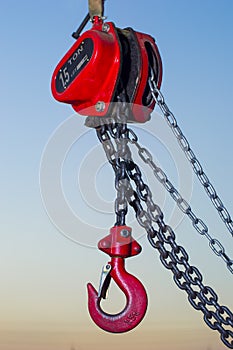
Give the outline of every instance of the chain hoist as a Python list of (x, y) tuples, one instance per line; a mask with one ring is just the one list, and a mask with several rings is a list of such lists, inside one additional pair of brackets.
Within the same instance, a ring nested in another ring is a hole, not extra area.
[[(178, 191), (161, 168), (155, 164), (151, 152), (141, 145), (135, 132), (128, 127), (128, 123), (143, 123), (149, 120), (157, 102), (168, 124), (210, 199), (232, 236), (233, 236), (233, 223), (229, 213), (203, 169), (180, 128), (175, 117), (168, 107), (160, 90), (162, 79), (162, 62), (155, 40), (149, 35), (135, 31), (131, 28), (119, 29), (111, 22), (104, 22), (104, 0), (89, 0), (89, 13), (73, 36), (77, 40), (57, 66), (52, 77), (52, 93), (58, 101), (71, 104), (75, 111), (82, 115), (87, 116), (85, 126), (94, 129), (115, 175), (115, 185), (116, 191), (115, 208), (116, 220), (108, 235), (99, 241), (98, 248), (111, 257), (110, 261), (103, 267), (98, 292), (89, 282), (88, 287), (88, 306), (91, 317), (98, 326), (107, 331), (115, 333), (127, 332), (137, 326), (144, 316), (147, 308), (147, 294), (141, 282), (134, 276), (128, 273), (125, 268), (125, 259), (137, 255), (141, 252), (141, 246), (132, 236), (132, 230), (126, 223), (128, 206), (133, 208), (139, 225), (145, 229), (149, 242), (159, 253), (162, 264), (173, 273), (173, 278), (177, 286), (187, 293), (190, 304), (197, 310), (202, 311), (205, 323), (212, 329), (219, 331), (222, 342), (233, 350), (233, 315), (228, 307), (219, 304), (217, 295), (211, 287), (205, 285), (200, 271), (189, 263), (189, 258), (185, 249), (177, 244), (174, 230), (164, 222), (164, 215), (159, 205), (154, 202), (152, 193), (148, 185), (144, 182), (141, 170), (133, 159), (131, 147), (135, 147), (144, 163), (150, 167), (155, 177), (166, 189), (182, 212), (187, 215), (196, 231), (207, 239), (211, 250), (224, 261), (230, 273), (233, 274), (233, 262), (220, 241), (212, 237), (205, 222), (196, 216), (188, 202)], [(101, 307), (101, 300), (105, 298), (112, 278), (126, 296), (126, 306), (122, 311), (114, 315), (104, 312)], [(82, 30), (90, 19), (93, 27), (82, 34)]]

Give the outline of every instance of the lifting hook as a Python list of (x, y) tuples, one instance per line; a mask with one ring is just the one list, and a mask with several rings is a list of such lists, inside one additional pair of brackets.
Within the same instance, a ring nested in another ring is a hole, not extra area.
[[(104, 277), (101, 281), (99, 293), (96, 290), (89, 282), (87, 286), (88, 290), (88, 306), (90, 315), (93, 320), (98, 326), (106, 331), (114, 333), (121, 333), (129, 331), (138, 325), (145, 315), (147, 307), (147, 295), (144, 287), (140, 281), (134, 276), (125, 270), (125, 258), (139, 254), (141, 251), (141, 246), (131, 237), (131, 229), (126, 226), (114, 226), (111, 230), (109, 235), (100, 241), (98, 245), (99, 249), (111, 256), (111, 260), (105, 267), (103, 271)], [(114, 315), (106, 313), (101, 307), (101, 300), (106, 297), (107, 290), (110, 283), (111, 278), (115, 281), (118, 286), (123, 292), (126, 298), (126, 306), (122, 311)]]

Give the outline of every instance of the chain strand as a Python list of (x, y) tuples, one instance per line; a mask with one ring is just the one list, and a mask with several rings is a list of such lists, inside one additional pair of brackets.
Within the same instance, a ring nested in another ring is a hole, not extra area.
[[(127, 172), (130, 178), (134, 181), (139, 198), (147, 204), (147, 212), (151, 220), (157, 224), (158, 230), (153, 229), (147, 232), (149, 241), (152, 246), (159, 251), (162, 264), (173, 273), (173, 278), (176, 284), (180, 289), (185, 290), (188, 295), (188, 299), (190, 303), (195, 309), (203, 312), (203, 317), (205, 322), (211, 329), (219, 331), (222, 342), (228, 347), (233, 349), (233, 315), (228, 307), (219, 305), (217, 295), (211, 287), (205, 286), (202, 282), (203, 278), (200, 272), (196, 267), (189, 264), (189, 258), (185, 249), (181, 246), (177, 246), (175, 234), (171, 227), (166, 224), (163, 219), (163, 214), (159, 206), (153, 202), (151, 192), (148, 186), (144, 183), (140, 169), (131, 159), (127, 167)], [(145, 228), (144, 223), (138, 220), (139, 224)], [(219, 241), (212, 239), (213, 246)], [(220, 252), (216, 248), (216, 253)]]
[(182, 150), (185, 154), (187, 158), (192, 166), (194, 172), (198, 178), (200, 182), (204, 188), (207, 194), (217, 211), (221, 219), (224, 223), (233, 238), (233, 222), (230, 215), (209, 179), (204, 171), (202, 166), (192, 150), (188, 141), (181, 130), (174, 115), (170, 110), (166, 103), (163, 95), (158, 88), (155, 80), (153, 71), (151, 71), (151, 76), (149, 80), (150, 89), (153, 97), (162, 111), (163, 115), (176, 138)]
[[(112, 123), (96, 128), (97, 135), (103, 147), (109, 161), (112, 166), (115, 173), (120, 169), (121, 178), (124, 170), (123, 180), (125, 196), (129, 205), (133, 207), (138, 222), (147, 231), (148, 239), (153, 248), (159, 251), (161, 263), (173, 273), (173, 278), (177, 286), (188, 294), (188, 299), (191, 305), (197, 310), (202, 311), (205, 323), (213, 330), (217, 330), (223, 343), (228, 347), (233, 349), (233, 314), (227, 306), (223, 306), (219, 304), (217, 295), (211, 287), (205, 286), (202, 282), (202, 275), (196, 267), (190, 265), (188, 255), (185, 249), (181, 246), (177, 245), (175, 234), (171, 227), (165, 224), (160, 207), (153, 202), (151, 192), (148, 186), (144, 183), (140, 169), (133, 161), (128, 145), (124, 144), (125, 152), (120, 151), (116, 151), (110, 138), (111, 135), (116, 144), (119, 142), (118, 138), (123, 139), (131, 136), (136, 139), (136, 135), (126, 127), (121, 128), (116, 123)], [(146, 205), (147, 209), (143, 209), (141, 202), (142, 200)], [(130, 180), (135, 183), (136, 191), (132, 187)], [(216, 245), (217, 239), (212, 244), (217, 251)], [(152, 222), (156, 223), (158, 230), (154, 228)], [(121, 135), (123, 129), (125, 135)], [(185, 208), (184, 202), (181, 206)], [(221, 247), (218, 248), (220, 253)], [(120, 164), (124, 164), (123, 168)]]
[(164, 171), (159, 167), (154, 162), (152, 154), (144, 147), (139, 144), (138, 140), (135, 138), (129, 141), (136, 146), (140, 157), (143, 161), (146, 164), (152, 169), (153, 173), (157, 180), (161, 183), (171, 196), (176, 203), (178, 207), (183, 213), (187, 215), (196, 231), (201, 235), (205, 236), (209, 242), (209, 246), (213, 252), (225, 262), (227, 267), (229, 271), (233, 274), (233, 261), (226, 253), (224, 246), (216, 239), (211, 236), (208, 231), (208, 228), (204, 221), (197, 217), (193, 211), (189, 203), (185, 200), (174, 186), (170, 181)]
[(177, 286), (188, 294), (188, 299), (190, 303), (196, 310), (200, 310), (204, 315), (203, 317), (205, 322), (211, 329), (216, 330), (220, 333), (220, 337), (223, 343), (229, 348), (233, 349), (233, 315), (228, 307), (219, 304), (217, 295), (211, 287), (205, 286), (202, 282), (202, 275), (196, 267), (189, 264), (188, 254), (182, 246), (178, 246), (175, 241), (175, 234), (171, 227), (165, 224), (162, 219), (158, 223), (160, 228), (155, 238), (148, 234), (149, 241), (153, 248), (157, 249), (160, 255), (160, 259), (163, 265), (173, 273), (173, 278)]

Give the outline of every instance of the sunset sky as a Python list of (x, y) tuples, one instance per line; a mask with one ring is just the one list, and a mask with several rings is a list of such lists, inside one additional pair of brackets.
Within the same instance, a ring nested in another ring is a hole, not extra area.
[[(147, 314), (139, 326), (127, 334), (113, 335), (98, 329), (88, 315), (86, 284), (90, 281), (98, 289), (100, 271), (109, 258), (96, 249), (97, 241), (107, 235), (116, 218), (113, 212), (115, 195), (113, 174), (93, 131), (84, 126), (85, 118), (75, 114), (70, 106), (56, 102), (51, 95), (50, 84), (52, 73), (57, 63), (74, 42), (71, 35), (87, 13), (87, 0), (45, 1), (10, 0), (0, 2), (1, 64), (1, 167), (0, 274), (1, 278), (0, 299), (0, 350), (61, 350), (118, 349), (137, 350), (142, 349), (173, 350), (222, 350), (226, 348), (220, 340), (218, 332), (210, 330), (203, 321), (202, 314), (191, 307), (184, 292), (178, 289), (170, 272), (162, 266), (157, 252), (153, 250), (130, 210), (127, 224), (133, 228), (133, 234), (143, 247), (142, 254), (128, 260), (126, 268), (143, 282), (148, 294), (149, 302)], [(108, 21), (113, 21), (119, 28), (130, 27), (155, 37), (162, 57), (164, 70), (162, 91), (170, 108), (177, 117), (180, 125), (229, 212), (233, 213), (232, 161), (233, 95), (233, 40), (233, 0), (175, 0), (119, 1), (106, 0), (105, 12)], [(229, 256), (233, 257), (232, 238), (198, 182), (157, 107), (150, 121), (144, 125), (132, 125), (132, 129), (139, 135), (140, 143), (150, 149), (156, 162), (165, 170), (171, 180), (190, 202), (195, 213), (208, 224), (211, 235), (220, 240)], [(136, 159), (143, 170), (143, 176), (150, 185), (156, 201), (164, 211), (165, 219), (175, 230), (178, 243), (185, 247), (190, 257), (190, 263), (198, 267), (203, 274), (204, 282), (215, 290), (219, 297), (219, 303), (233, 309), (233, 277), (222, 260), (212, 253), (205, 238), (195, 232), (189, 220), (181, 215), (174, 206), (174, 202), (135, 154)], [(110, 312), (117, 312), (123, 307), (124, 298), (113, 285), (104, 307)]]

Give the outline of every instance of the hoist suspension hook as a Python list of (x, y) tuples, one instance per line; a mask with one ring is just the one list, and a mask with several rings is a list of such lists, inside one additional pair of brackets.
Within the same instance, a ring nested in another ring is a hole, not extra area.
[(97, 16), (101, 18), (103, 17), (104, 13), (104, 1), (106, 0), (88, 0), (89, 14), (92, 21), (94, 17)]
[(81, 23), (78, 28), (72, 35), (72, 36), (74, 39), (78, 39), (79, 38), (81, 33), (87, 24), (90, 20), (93, 21), (93, 18), (96, 16), (102, 19), (104, 14), (104, 1), (106, 0), (88, 0), (89, 13), (88, 11), (88, 13)]
[[(140, 281), (134, 276), (126, 271), (125, 266), (125, 258), (131, 256), (138, 255), (141, 251), (141, 247), (131, 236), (131, 229), (126, 226), (116, 226), (111, 229), (111, 234), (100, 241), (98, 245), (99, 249), (111, 256), (111, 261), (104, 267), (105, 278), (101, 280), (99, 294), (90, 282), (87, 287), (88, 289), (88, 306), (90, 315), (93, 320), (98, 326), (106, 331), (114, 333), (121, 333), (129, 331), (138, 325), (145, 315), (147, 307), (147, 295), (144, 287)], [(112, 278), (125, 295), (126, 299), (126, 304), (123, 310), (116, 314), (109, 314), (102, 310), (101, 305), (101, 300), (106, 297), (106, 293), (111, 280)]]

